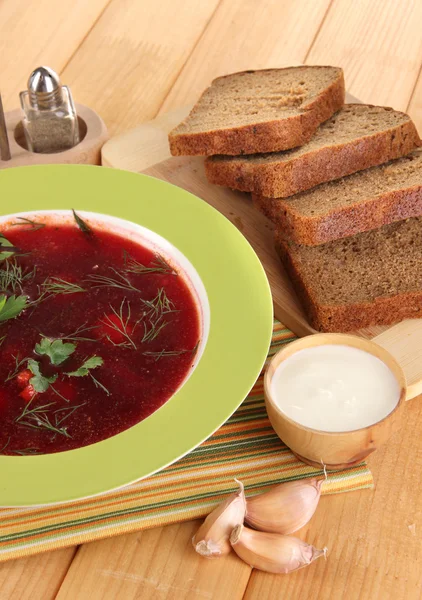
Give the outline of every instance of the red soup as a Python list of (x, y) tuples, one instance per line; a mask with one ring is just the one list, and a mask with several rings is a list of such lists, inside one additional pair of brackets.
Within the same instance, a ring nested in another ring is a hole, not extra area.
[(75, 214), (75, 225), (57, 225), (19, 219), (2, 229), (0, 242), (0, 453), (11, 455), (27, 455), (57, 452), (77, 448), (106, 439), (140, 422), (166, 402), (183, 382), (192, 367), (200, 335), (200, 320), (195, 300), (184, 279), (159, 255), (137, 243), (114, 233), (94, 228)]

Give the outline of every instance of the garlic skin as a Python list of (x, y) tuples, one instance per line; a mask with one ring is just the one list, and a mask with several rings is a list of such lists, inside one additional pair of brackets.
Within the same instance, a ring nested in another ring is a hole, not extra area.
[(239, 524), (233, 531), (230, 537), (231, 544), (235, 552), (241, 559), (252, 567), (270, 573), (282, 573), (286, 574), (306, 566), (321, 556), (326, 556), (327, 549), (320, 550), (295, 537), (256, 531)]
[(239, 481), (235, 480), (239, 486), (239, 490), (233, 493), (223, 502), (214, 509), (207, 517), (193, 538), (192, 543), (196, 551), (203, 556), (207, 558), (215, 558), (229, 554), (231, 550), (231, 546), (229, 540), (231, 533), (236, 526), (243, 523), (246, 510), (246, 503), (243, 484)]
[(323, 480), (314, 478), (284, 483), (276, 486), (267, 492), (251, 498), (247, 498), (245, 523), (260, 531), (283, 534), (290, 534), (302, 528), (312, 517), (320, 499)]

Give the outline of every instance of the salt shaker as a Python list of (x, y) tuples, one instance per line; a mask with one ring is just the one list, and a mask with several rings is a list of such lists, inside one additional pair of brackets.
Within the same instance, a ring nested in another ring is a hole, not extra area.
[(27, 85), (28, 89), (20, 93), (20, 100), (24, 115), (22, 123), (28, 148), (31, 152), (40, 153), (54, 153), (69, 149), (79, 143), (79, 129), (77, 116), (70, 89), (66, 86), (62, 86), (58, 75), (48, 67), (43, 66), (36, 69), (31, 73)]

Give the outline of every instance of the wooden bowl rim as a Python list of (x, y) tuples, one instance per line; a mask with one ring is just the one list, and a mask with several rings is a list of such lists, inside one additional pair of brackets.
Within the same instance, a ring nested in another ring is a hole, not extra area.
[[(333, 333), (319, 333), (300, 338), (280, 349), (272, 358), (267, 367), (264, 377), (264, 391), (265, 401), (268, 402), (281, 418), (300, 429), (316, 434), (333, 437), (363, 432), (381, 424), (392, 417), (394, 413), (400, 409), (405, 401), (407, 385), (405, 375), (402, 368), (396, 359), (384, 348), (371, 340), (365, 339), (351, 334)], [(276, 403), (272, 396), (270, 389), (271, 378), (270, 374), (272, 365), (277, 361), (277, 366), (282, 362), (297, 352), (312, 347), (322, 346), (324, 345), (347, 345), (366, 351), (380, 359), (393, 373), (400, 387), (400, 395), (397, 403), (393, 410), (380, 420), (361, 428), (345, 431), (332, 432), (316, 429), (303, 425), (292, 419), (283, 412)], [(376, 350), (377, 353), (385, 356), (394, 366), (395, 372), (386, 361), (371, 350)]]

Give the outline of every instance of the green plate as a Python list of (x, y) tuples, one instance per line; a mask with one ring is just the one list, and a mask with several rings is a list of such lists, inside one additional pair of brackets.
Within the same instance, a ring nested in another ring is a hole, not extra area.
[(180, 458), (202, 442), (227, 420), (247, 395), (257, 378), (264, 363), (270, 342), (273, 318), (271, 293), (263, 267), (248, 242), (228, 220), (205, 202), (181, 189), (156, 179), (124, 171), (84, 166), (39, 166), (0, 170), (0, 215), (38, 210), (78, 209), (110, 215), (142, 225), (167, 239), (188, 258), (200, 276), (207, 292), (210, 308), (210, 328), (208, 340), (198, 365), (183, 387), (162, 407), (139, 424), (107, 440), (72, 451), (40, 456), (0, 456), (0, 506), (20, 506), (68, 501), (93, 495), (128, 484), (154, 473)]

